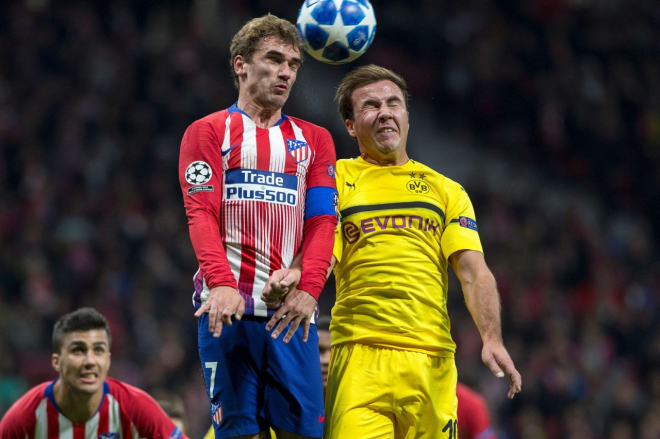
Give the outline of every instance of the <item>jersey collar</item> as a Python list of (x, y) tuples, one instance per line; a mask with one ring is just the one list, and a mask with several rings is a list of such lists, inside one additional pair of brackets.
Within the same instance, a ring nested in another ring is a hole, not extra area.
[[(53, 389), (54, 385), (59, 379), (59, 377), (48, 384), (45, 390), (45, 397), (48, 398), (59, 413), (62, 414), (61, 410), (55, 401)], [(106, 396), (109, 392), (109, 386), (107, 382), (108, 381), (104, 381), (103, 386), (103, 393), (100, 404), (95, 413), (98, 413), (102, 406), (106, 398)]]
[[(237, 107), (237, 102), (235, 102), (232, 106), (227, 109), (227, 111), (231, 114), (235, 112), (241, 113), (247, 117), (251, 120), (252, 120), (249, 115), (242, 110)], [(283, 113), (281, 113), (281, 117), (279, 121), (272, 126), (277, 126), (284, 122), (284, 121), (290, 119)]]
[(415, 163), (412, 159), (408, 158), (408, 161), (400, 165), (390, 166), (384, 166), (375, 164), (367, 161), (360, 155), (361, 156), (357, 156), (356, 161), (360, 162), (361, 164), (378, 167), (406, 167), (410, 165)]

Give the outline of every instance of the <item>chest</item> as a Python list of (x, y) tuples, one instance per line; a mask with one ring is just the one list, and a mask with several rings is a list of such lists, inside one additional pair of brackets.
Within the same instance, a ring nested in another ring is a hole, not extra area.
[(442, 200), (438, 195), (431, 180), (424, 172), (406, 171), (391, 171), (380, 169), (369, 169), (361, 171), (343, 172), (338, 180), (339, 200), (339, 210), (350, 209), (359, 206), (410, 203), (435, 205), (439, 210), (444, 210)]
[(423, 172), (385, 172), (382, 168), (360, 172), (346, 173), (342, 176), (339, 206), (343, 233), (347, 243), (355, 243), (359, 238), (380, 239), (397, 239), (402, 236), (416, 236), (424, 240), (435, 241), (439, 239), (444, 225), (445, 212), (444, 205), (430, 181)]
[(314, 157), (314, 146), (304, 133), (298, 128), (287, 121), (267, 129), (260, 128), (250, 121), (243, 120), (242, 124), (231, 124), (226, 131), (222, 145), (223, 166), (224, 170), (249, 169), (304, 177)]

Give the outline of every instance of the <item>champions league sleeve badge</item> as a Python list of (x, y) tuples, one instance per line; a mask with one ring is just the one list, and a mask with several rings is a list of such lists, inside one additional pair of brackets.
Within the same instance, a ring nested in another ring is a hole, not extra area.
[(212, 176), (212, 169), (205, 161), (195, 161), (188, 166), (185, 172), (185, 178), (188, 183), (194, 186), (187, 189), (188, 196), (198, 192), (213, 192), (213, 185), (205, 185), (205, 183), (209, 182)]

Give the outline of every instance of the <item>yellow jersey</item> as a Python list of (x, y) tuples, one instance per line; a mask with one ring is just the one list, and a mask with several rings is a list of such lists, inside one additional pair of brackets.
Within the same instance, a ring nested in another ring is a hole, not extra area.
[(338, 209), (341, 219), (336, 231), (334, 253), (338, 262), (335, 267), (337, 294), (330, 327), (333, 345), (353, 342), (382, 347), (414, 351), (441, 357), (454, 357), (455, 345), (450, 334), (450, 323), (447, 311), (448, 257), (458, 250), (482, 250), (472, 203), (463, 187), (426, 166), (412, 160), (401, 166), (377, 166), (359, 158), (337, 161), (336, 175), (339, 194)]

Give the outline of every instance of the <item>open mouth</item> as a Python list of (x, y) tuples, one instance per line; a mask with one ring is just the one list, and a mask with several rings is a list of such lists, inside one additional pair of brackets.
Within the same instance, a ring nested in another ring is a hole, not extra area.
[(376, 132), (379, 134), (388, 133), (394, 133), (397, 131), (393, 128), (389, 127), (385, 127), (380, 129)]
[(85, 373), (80, 375), (81, 380), (82, 382), (90, 384), (96, 382), (98, 375), (94, 373)]

